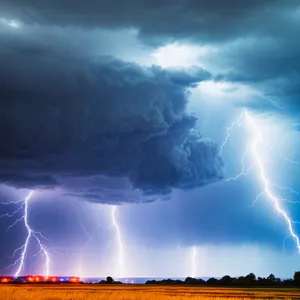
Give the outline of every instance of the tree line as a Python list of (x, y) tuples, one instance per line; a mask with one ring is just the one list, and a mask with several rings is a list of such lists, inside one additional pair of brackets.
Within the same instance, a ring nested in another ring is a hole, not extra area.
[(280, 280), (280, 278), (276, 278), (272, 273), (267, 277), (258, 277), (253, 273), (251, 273), (246, 276), (235, 277), (231, 277), (227, 275), (219, 279), (213, 277), (206, 280), (189, 277), (187, 277), (184, 281), (180, 280), (166, 279), (160, 281), (156, 280), (149, 280), (144, 284), (165, 285), (183, 284), (190, 285), (217, 286), (247, 287), (249, 286), (264, 287), (300, 287), (300, 271), (294, 273), (293, 279)]
[(107, 276), (106, 280), (102, 280), (98, 283), (101, 284), (122, 284), (122, 282), (120, 281), (115, 281), (111, 276)]

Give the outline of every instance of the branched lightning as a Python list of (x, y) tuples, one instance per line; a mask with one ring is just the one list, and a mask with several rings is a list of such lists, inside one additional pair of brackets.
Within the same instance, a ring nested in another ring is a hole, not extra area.
[(258, 201), (265, 193), (265, 191), (262, 191), (255, 199), (253, 202), (252, 206), (253, 208)]
[(224, 179), (224, 181), (228, 182), (232, 181), (236, 181), (237, 180), (241, 177), (243, 176), (247, 176), (251, 171), (253, 167), (254, 166), (249, 166), (251, 167), (247, 168), (246, 172), (244, 168), (243, 167), (241, 173), (240, 173), (237, 175), (236, 176)]
[(280, 152), (278, 152), (279, 157), (283, 160), (291, 164), (291, 165), (295, 165), (300, 166), (300, 162), (298, 161), (296, 161), (285, 156)]
[(113, 226), (114, 227), (116, 231), (118, 244), (119, 252), (118, 258), (120, 270), (120, 277), (122, 277), (124, 276), (124, 272), (123, 255), (123, 245), (121, 235), (120, 227), (117, 222), (115, 214), (117, 208), (115, 205), (112, 207), (111, 214)]
[(87, 232), (86, 228), (81, 224), (81, 226), (84, 232), (87, 237), (87, 240), (83, 247), (84, 250), (91, 241), (92, 241), (93, 237), (93, 235)]
[(298, 165), (299, 167), (300, 163), (299, 161), (295, 161), (284, 156), (281, 156), (282, 158), (283, 159), (291, 164), (296, 165)]
[(300, 192), (294, 190), (290, 187), (284, 187), (277, 184), (271, 184), (274, 186), (282, 190), (287, 190), (291, 192), (293, 194), (295, 194), (300, 195)]
[[(288, 227), (289, 232), (289, 236), (293, 238), (297, 247), (298, 251), (300, 255), (300, 240), (293, 228), (293, 224), (300, 224), (300, 222), (291, 220), (288, 214), (281, 205), (281, 201), (287, 201), (291, 203), (299, 203), (299, 201), (292, 201), (282, 198), (276, 196), (271, 189), (271, 186), (276, 187), (283, 190), (289, 190), (291, 193), (300, 195), (300, 193), (296, 191), (289, 187), (283, 187), (279, 185), (269, 182), (265, 169), (264, 163), (261, 155), (259, 151), (259, 146), (264, 140), (263, 135), (261, 130), (256, 123), (254, 118), (246, 111), (245, 113), (241, 114), (237, 120), (227, 129), (227, 135), (220, 149), (220, 154), (222, 154), (224, 146), (226, 145), (230, 137), (230, 134), (234, 127), (243, 123), (246, 122), (253, 135), (251, 139), (250, 145), (247, 149), (243, 156), (241, 163), (242, 163), (242, 172), (236, 176), (224, 181), (238, 180), (241, 176), (246, 175), (255, 167), (258, 173), (261, 184), (263, 189), (261, 193), (255, 198), (253, 205), (263, 196), (267, 197), (274, 207), (276, 212), (281, 216), (286, 223)], [(245, 171), (244, 162), (249, 153), (250, 150), (253, 162), (253, 164)], [(287, 161), (294, 164), (298, 164), (298, 162), (291, 160), (287, 158), (283, 158)]]
[(0, 202), (2, 205), (9, 205), (13, 204), (24, 203), (24, 198), (20, 198), (19, 200), (15, 201), (4, 202)]
[(81, 278), (83, 277), (82, 274), (82, 255), (86, 249), (87, 247), (91, 242), (94, 238), (94, 236), (97, 230), (99, 229), (100, 225), (97, 225), (91, 233), (89, 233), (86, 229), (82, 223), (81, 226), (81, 227), (85, 234), (87, 238), (87, 239), (85, 243), (81, 249), (81, 256), (79, 260), (79, 264), (78, 273)]
[(279, 199), (281, 200), (292, 204), (300, 204), (300, 201), (295, 200), (297, 201), (295, 201), (283, 198)]
[[(242, 168), (240, 173), (235, 176), (228, 178), (224, 179), (225, 182), (235, 181), (239, 179), (244, 176), (247, 176), (251, 171), (253, 167), (253, 165), (251, 165), (247, 168), (246, 169), (245, 162), (245, 161), (248, 155), (249, 150), (249, 146), (248, 146), (242, 157), (241, 162), (241, 164)], [(245, 117), (244, 114), (241, 114), (231, 125), (231, 126), (227, 128), (227, 134), (224, 141), (221, 146), (220, 148), (219, 155), (222, 155), (224, 147), (225, 147), (229, 140), (230, 139), (232, 130), (237, 126), (241, 126), (245, 121)]]
[(237, 126), (241, 126), (244, 120), (244, 118), (242, 114), (231, 124), (231, 126), (227, 128), (227, 134), (223, 143), (220, 148), (219, 154), (222, 155), (223, 151), (224, 148), (230, 138), (232, 130)]
[(36, 254), (31, 256), (36, 256), (40, 254), (44, 255), (45, 259), (45, 263), (44, 268), (45, 276), (49, 276), (50, 258), (48, 251), (42, 241), (43, 240), (47, 240), (41, 233), (32, 229), (29, 224), (28, 219), (28, 204), (33, 194), (32, 190), (28, 195), (28, 196), (17, 201), (13, 201), (5, 203), (6, 202), (1, 202), (1, 204), (8, 205), (21, 203), (21, 206), (14, 211), (10, 215), (9, 213), (3, 214), (0, 218), (5, 217), (11, 218), (15, 216), (19, 212), (23, 210), (23, 215), (12, 223), (12, 224), (8, 226), (6, 231), (8, 231), (18, 223), (23, 221), (27, 232), (27, 236), (23, 245), (16, 249), (15, 249), (11, 258), (15, 258), (16, 254), (20, 252), (20, 256), (7, 268), (12, 267), (19, 264), (17, 271), (15, 272), (15, 276), (19, 276), (21, 272), (24, 268), (26, 256), (28, 251), (28, 245), (31, 240), (35, 240), (38, 246), (38, 250)]

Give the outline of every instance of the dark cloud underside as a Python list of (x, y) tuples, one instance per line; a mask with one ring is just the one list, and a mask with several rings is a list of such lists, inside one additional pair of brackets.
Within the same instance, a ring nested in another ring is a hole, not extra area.
[(4, 35), (8, 42), (0, 51), (3, 59), (0, 70), (1, 88), (1, 167), (0, 178), (2, 182), (20, 187), (52, 187), (59, 184), (59, 177), (83, 177), (102, 176), (128, 178), (133, 186), (147, 194), (164, 194), (174, 188), (192, 188), (219, 180), (222, 176), (222, 163), (216, 144), (200, 135), (194, 128), (197, 120), (196, 116), (186, 111), (188, 90), (211, 75), (198, 67), (182, 70), (171, 69), (167, 70), (154, 66), (147, 68), (110, 57), (96, 56), (86, 56), (80, 53), (74, 53), (61, 45), (55, 50), (40, 43), (22, 43)]
[[(98, 34), (103, 28), (119, 33), (126, 29), (135, 29), (143, 43), (148, 44), (154, 42), (162, 45), (175, 40), (184, 40), (201, 45), (214, 45), (219, 50), (202, 58), (218, 66), (219, 71), (214, 78), (218, 80), (246, 83), (260, 90), (263, 96), (249, 103), (254, 109), (278, 111), (292, 118), (296, 129), (299, 125), (299, 44), (296, 38), (299, 27), (299, 2), (294, 0), (230, 1), (205, 0), (147, 1), (35, 1), (18, 0), (0, 2), (1, 18), (19, 21), (22, 25), (16, 29), (0, 27), (1, 41), (0, 50), (1, 60), (0, 73), (1, 95), (1, 182), (24, 187), (51, 187), (59, 185), (63, 178), (105, 176), (129, 179), (131, 185), (147, 194), (167, 194), (174, 188), (194, 188), (222, 178), (222, 162), (215, 143), (202, 137), (195, 129), (196, 116), (187, 112), (186, 107), (189, 90), (202, 81), (213, 78), (209, 72), (197, 67), (186, 69), (163, 69), (157, 66), (145, 67), (108, 56), (101, 56), (101, 46), (108, 54), (110, 49), (109, 32)], [(84, 194), (95, 198), (99, 196), (84, 189)], [(122, 48), (120, 41), (117, 48)]]
[[(124, 28), (137, 28), (143, 38), (161, 42), (167, 39), (196, 39), (201, 38), (208, 41), (221, 40), (251, 33), (270, 31), (269, 23), (265, 21), (268, 16), (269, 20), (276, 13), (280, 13), (294, 7), (298, 2), (294, 0), (256, 0), (248, 1), (230, 0), (226, 1), (216, 0), (161, 0), (149, 1), (145, 0), (109, 1), (61, 1), (57, 0), (49, 1), (29, 1), (23, 0), (11, 1), (5, 0), (0, 3), (0, 8), (4, 16), (13, 19), (17, 18), (29, 24), (66, 25), (94, 28), (98, 27), (119, 29)], [(276, 27), (271, 29), (275, 31)]]

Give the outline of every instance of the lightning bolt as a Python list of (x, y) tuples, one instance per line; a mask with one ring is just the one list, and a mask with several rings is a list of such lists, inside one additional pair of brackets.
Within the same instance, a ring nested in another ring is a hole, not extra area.
[(13, 201), (5, 203), (0, 203), (6, 205), (17, 204), (21, 203), (21, 206), (12, 213), (3, 214), (0, 218), (5, 217), (11, 218), (15, 216), (19, 211), (24, 210), (23, 215), (7, 227), (7, 232), (18, 223), (23, 221), (27, 232), (27, 236), (23, 245), (20, 247), (14, 250), (12, 258), (13, 258), (20, 252), (19, 258), (18, 258), (11, 264), (7, 268), (15, 266), (19, 264), (17, 271), (15, 273), (15, 277), (19, 276), (25, 265), (25, 261), (28, 250), (28, 245), (31, 240), (35, 240), (38, 246), (38, 252), (32, 256), (36, 256), (40, 254), (44, 255), (45, 259), (44, 272), (45, 276), (49, 276), (50, 262), (50, 256), (45, 246), (41, 240), (47, 240), (41, 233), (32, 229), (28, 221), (28, 208), (29, 202), (33, 195), (33, 191), (30, 191), (27, 197), (23, 198), (17, 201)]
[(280, 203), (280, 199), (274, 195), (270, 188), (270, 184), (265, 171), (264, 165), (258, 150), (258, 146), (263, 140), (263, 135), (261, 131), (257, 125), (254, 120), (247, 111), (245, 113), (247, 122), (252, 129), (255, 134), (256, 138), (253, 140), (251, 148), (252, 150), (252, 155), (255, 162), (257, 166), (259, 174), (263, 188), (264, 193), (272, 203), (275, 209), (284, 219), (288, 226), (289, 232), (291, 236), (294, 240), (296, 244), (299, 253), (300, 255), (300, 241), (294, 230), (292, 225), (294, 222), (290, 218), (285, 210), (281, 207)]
[(300, 161), (297, 161), (285, 156), (286, 155), (284, 155), (279, 151), (275, 149), (274, 149), (270, 148), (278, 154), (276, 155), (280, 157), (279, 158), (291, 164), (292, 165), (300, 166)]
[(300, 163), (299, 161), (295, 161), (291, 159), (284, 156), (281, 156), (281, 158), (290, 163), (290, 164), (297, 165), (298, 165), (299, 167)]
[(277, 184), (274, 184), (272, 185), (282, 190), (287, 190), (291, 192), (293, 194), (295, 194), (300, 195), (300, 193), (297, 191), (296, 191), (289, 187), (283, 187)]
[(96, 229), (96, 227), (94, 230), (92, 234), (88, 233), (85, 227), (81, 224), (81, 226), (84, 232), (87, 237), (87, 240), (83, 247), (84, 250), (92, 240), (93, 238), (93, 234), (95, 233)]
[(116, 231), (118, 244), (119, 252), (118, 258), (120, 270), (120, 276), (121, 278), (124, 277), (124, 273), (123, 254), (123, 245), (121, 235), (120, 227), (116, 219), (116, 215), (115, 215), (117, 207), (114, 205), (112, 208), (111, 212), (112, 224)]
[[(283, 187), (270, 182), (268, 179), (262, 157), (259, 151), (259, 146), (264, 140), (262, 132), (255, 121), (255, 119), (250, 115), (248, 111), (246, 111), (240, 115), (238, 119), (227, 129), (227, 135), (220, 149), (221, 154), (230, 137), (231, 132), (235, 126), (240, 124), (246, 122), (253, 135), (250, 145), (247, 149), (243, 156), (242, 161), (242, 172), (236, 176), (228, 179), (225, 181), (237, 180), (242, 176), (248, 174), (255, 166), (262, 186), (262, 191), (256, 198), (253, 204), (254, 205), (263, 195), (267, 197), (274, 207), (276, 212), (281, 216), (287, 225), (290, 237), (292, 237), (296, 245), (297, 249), (300, 255), (300, 240), (293, 228), (293, 224), (297, 224), (300, 222), (291, 220), (288, 214), (280, 204), (282, 200), (287, 201), (293, 203), (298, 203), (298, 201), (290, 201), (276, 196), (271, 189), (271, 186), (274, 186), (280, 189), (284, 190), (288, 190), (295, 195), (300, 193), (296, 191), (289, 187)], [(244, 161), (247, 156), (251, 152), (253, 163), (250, 168), (249, 167), (245, 173)], [(296, 165), (298, 163), (287, 158), (285, 160)]]
[(243, 114), (241, 114), (227, 129), (227, 134), (224, 141), (221, 146), (219, 151), (219, 155), (221, 155), (223, 154), (223, 150), (225, 146), (228, 142), (229, 138), (230, 140), (232, 130), (237, 126), (241, 126), (244, 120)]
[[(89, 233), (88, 232), (84, 226), (82, 223), (81, 226), (84, 232), (87, 237), (87, 240), (83, 246), (81, 250), (81, 253), (79, 261), (78, 260), (79, 266), (77, 271), (81, 279), (83, 276), (82, 269), (83, 259), (82, 255), (84, 251), (84, 249), (85, 251), (88, 245), (92, 240), (93, 239), (93, 235)], [(95, 230), (94, 231), (95, 233)]]
[(194, 245), (192, 249), (192, 254), (191, 258), (193, 259), (191, 259), (192, 265), (192, 270), (191, 274), (192, 278), (195, 278), (196, 268), (196, 246)]
[(96, 227), (95, 227), (91, 233), (88, 232), (83, 224), (81, 224), (81, 227), (83, 231), (87, 238), (86, 242), (80, 250), (81, 250), (81, 255), (79, 261), (78, 260), (79, 266), (77, 271), (78, 273), (80, 278), (84, 277), (83, 276), (82, 273), (83, 255), (83, 254), (87, 247), (92, 241), (94, 238), (94, 236), (97, 231), (101, 226), (99, 223)]

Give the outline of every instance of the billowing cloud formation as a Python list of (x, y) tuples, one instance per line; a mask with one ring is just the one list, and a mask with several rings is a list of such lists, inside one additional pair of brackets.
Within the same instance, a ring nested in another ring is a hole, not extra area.
[(49, 47), (34, 40), (26, 41), (3, 34), (3, 40), (7, 41), (1, 49), (2, 62), (1, 67), (1, 169), (0, 176), (1, 182), (21, 187), (53, 187), (61, 182), (60, 178), (76, 177), (87, 178), (98, 176), (129, 178), (132, 186), (146, 194), (166, 194), (173, 188), (194, 188), (217, 180), (222, 177), (222, 163), (216, 144), (200, 135), (194, 128), (197, 120), (196, 116), (186, 112), (188, 89), (209, 78), (210, 74), (200, 68), (195, 67), (184, 70), (164, 69), (156, 66), (144, 67), (106, 56), (88, 55), (81, 53), (73, 53), (62, 40), (59, 47)]
[(117, 0), (107, 1), (97, 1), (89, 0), (84, 2), (77, 0), (73, 1), (69, 0), (62, 3), (58, 0), (40, 2), (36, 0), (32, 1), (22, 0), (13, 1), (3, 0), (0, 6), (0, 10), (5, 18), (18, 19), (29, 24), (39, 23), (46, 24), (68, 25), (92, 28), (100, 27), (105, 28), (137, 28), (142, 38), (163, 41), (177, 39), (204, 39), (210, 42), (227, 39), (245, 34), (255, 33), (258, 29), (263, 32), (275, 31), (278, 26), (277, 20), (271, 18), (272, 26), (265, 20), (275, 13), (282, 13), (294, 6), (298, 0), (257, 0), (247, 1), (229, 0), (225, 2), (221, 0), (188, 0), (165, 1), (157, 0), (152, 1), (144, 0), (127, 0), (121, 2)]
[[(189, 188), (207, 183), (221, 177), (221, 163), (214, 143), (201, 137), (194, 129), (196, 117), (186, 112), (187, 89), (194, 87), (199, 82), (209, 78), (210, 74), (196, 67), (188, 70), (166, 70), (153, 66), (148, 68), (100, 55), (111, 52), (122, 58), (123, 33), (130, 32), (129, 37), (136, 44), (154, 42), (162, 45), (174, 40), (185, 40), (191, 43), (209, 45), (214, 44), (215, 51), (203, 55), (204, 64), (210, 70), (217, 69), (215, 79), (249, 84), (261, 91), (261, 97), (243, 104), (259, 110), (276, 111), (293, 117), (295, 129), (299, 123), (298, 59), (299, 45), (296, 39), (299, 22), (297, 1), (252, 1), (246, 4), (235, 0), (225, 1), (151, 1), (90, 1), (83, 3), (75, 1), (43, 1), (2, 1), (0, 5), (1, 18), (9, 21), (0, 25), (2, 45), (0, 54), (4, 62), (1, 66), (2, 114), (1, 118), (2, 126), (1, 138), (5, 146), (1, 149), (3, 181), (9, 183), (30, 186), (30, 182), (39, 182), (38, 186), (55, 186), (62, 182), (62, 176), (75, 176), (88, 177), (101, 175), (129, 179), (132, 185), (147, 194), (165, 193), (174, 188)], [(137, 52), (144, 53), (144, 47), (133, 47)], [(97, 198), (95, 194), (85, 190), (84, 194)], [(278, 18), (286, 21), (284, 25), (278, 23)], [(8, 24), (21, 24), (15, 28)]]
[[(135, 30), (142, 41), (147, 44), (158, 45), (164, 45), (178, 40), (200, 45), (214, 45), (219, 51), (200, 57), (200, 63), (219, 70), (216, 79), (237, 82), (243, 82), (252, 86), (262, 92), (262, 96), (251, 103), (251, 107), (260, 110), (268, 107), (272, 110), (288, 116), (292, 115), (295, 120), (299, 119), (300, 94), (297, 88), (299, 81), (299, 57), (300, 45), (298, 41), (300, 13), (299, 0), (260, 0), (246, 1), (229, 0), (225, 2), (220, 0), (203, 0), (149, 1), (145, 0), (109, 1), (66, 1), (62, 4), (59, 0), (41, 2), (36, 0), (32, 1), (22, 0), (13, 1), (3, 0), (0, 5), (1, 17), (12, 22), (18, 21), (22, 24), (41, 25), (50, 28), (55, 25), (59, 28), (64, 28), (64, 33), (72, 28), (85, 30), (85, 35), (91, 35), (101, 28), (117, 32), (121, 30)], [(115, 50), (111, 43), (111, 39), (107, 38), (102, 44), (109, 44), (109, 49)], [(123, 38), (116, 35), (116, 41)], [(82, 42), (86, 42), (85, 37)]]

